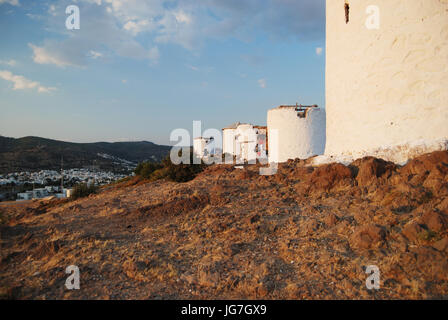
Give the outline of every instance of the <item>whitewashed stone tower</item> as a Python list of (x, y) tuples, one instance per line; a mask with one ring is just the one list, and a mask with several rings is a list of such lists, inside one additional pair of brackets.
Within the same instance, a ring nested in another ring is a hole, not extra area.
[(448, 0), (327, 0), (326, 6), (326, 106), (327, 124), (326, 155), (339, 155), (344, 154), (356, 157), (371, 154), (399, 162), (420, 153), (442, 149), (446, 149), (448, 137)]
[(317, 108), (310, 108), (298, 113), (296, 106), (279, 106), (279, 107), (269, 110), (267, 114), (268, 139), (269, 149), (269, 162), (275, 162), (279, 163), (288, 161), (290, 159), (305, 159), (316, 155), (320, 155), (324, 153), (325, 145), (325, 109)]

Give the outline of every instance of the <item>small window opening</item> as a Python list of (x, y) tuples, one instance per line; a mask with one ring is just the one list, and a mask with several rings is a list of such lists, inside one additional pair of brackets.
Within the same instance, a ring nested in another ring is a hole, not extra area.
[(345, 15), (346, 25), (349, 21), (349, 15), (350, 7), (348, 3), (345, 3), (345, 7), (344, 5), (345, 11)]

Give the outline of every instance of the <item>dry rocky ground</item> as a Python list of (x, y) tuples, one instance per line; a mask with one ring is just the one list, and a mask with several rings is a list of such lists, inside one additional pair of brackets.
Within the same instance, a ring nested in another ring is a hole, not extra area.
[[(2, 205), (0, 284), (0, 297), (18, 299), (329, 299), (448, 299), (448, 152), (436, 152), (414, 159), (402, 167), (374, 158), (359, 159), (348, 166), (335, 163), (312, 168), (297, 160), (280, 165), (278, 173), (272, 176), (259, 176), (257, 165), (238, 170), (228, 165), (212, 166), (188, 183), (178, 183), (163, 181), (149, 182), (133, 180), (104, 188), (100, 194), (73, 201), (41, 201)], [(70, 265), (80, 266), (81, 290), (67, 290), (64, 285), (67, 275), (64, 269)], [(367, 290), (365, 267), (376, 264), (380, 269), (381, 285), (380, 290)]]

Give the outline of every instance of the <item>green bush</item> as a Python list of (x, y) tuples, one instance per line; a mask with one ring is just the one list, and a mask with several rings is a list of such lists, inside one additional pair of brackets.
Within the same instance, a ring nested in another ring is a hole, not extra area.
[(135, 174), (140, 176), (146, 179), (146, 178), (150, 178), (151, 174), (155, 171), (163, 167), (161, 163), (147, 162), (142, 162), (141, 164), (140, 162), (134, 171)]
[(157, 180), (165, 178), (167, 178), (168, 174), (168, 169), (164, 167), (163, 168), (156, 170), (151, 174), (150, 180), (154, 181)]
[[(168, 156), (159, 163), (146, 162), (140, 163), (134, 171), (136, 175), (137, 175), (145, 179), (153, 180), (157, 180), (165, 178), (171, 181), (180, 182), (186, 182), (191, 180), (195, 178), (197, 174), (204, 170), (205, 165), (201, 162), (201, 164), (193, 164), (193, 152), (190, 148), (190, 164), (182, 164), (176, 165), (172, 163), (169, 156)], [(182, 149), (179, 152), (180, 157), (182, 154)]]
[(97, 188), (94, 184), (88, 185), (86, 183), (82, 183), (75, 186), (72, 194), (72, 198), (75, 199), (76, 199), (89, 196), (90, 194), (94, 194), (97, 192)]
[(423, 230), (418, 234), (418, 238), (421, 240), (430, 241), (437, 241), (441, 239), (438, 234), (437, 232), (430, 230)]

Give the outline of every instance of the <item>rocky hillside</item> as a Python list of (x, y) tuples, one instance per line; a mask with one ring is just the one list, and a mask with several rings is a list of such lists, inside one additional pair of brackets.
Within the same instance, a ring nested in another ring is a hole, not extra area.
[(105, 170), (120, 171), (130, 166), (134, 166), (139, 162), (147, 160), (161, 160), (169, 153), (170, 147), (156, 144), (147, 141), (135, 142), (122, 142), (108, 143), (104, 142), (92, 143), (73, 143), (54, 140), (37, 137), (26, 137), (17, 139), (4, 137), (0, 136), (0, 174), (4, 173), (22, 171), (32, 171), (44, 169), (60, 170), (62, 156), (64, 163), (64, 168), (81, 168), (85, 166), (97, 166), (101, 169)]
[[(28, 299), (100, 299), (214, 298), (303, 299), (406, 299), (448, 298), (448, 152), (435, 152), (415, 159), (402, 167), (374, 158), (359, 159), (348, 166), (334, 163), (311, 168), (303, 161), (291, 161), (280, 166), (278, 174), (271, 176), (260, 176), (255, 165), (242, 170), (227, 166), (212, 166), (188, 183), (131, 181), (103, 189), (100, 194), (70, 202), (35, 202), (2, 206), (0, 286), (2, 297)], [(81, 274), (81, 290), (65, 290), (65, 268), (73, 264), (79, 266)], [(376, 264), (380, 270), (380, 290), (367, 290), (365, 267)]]

